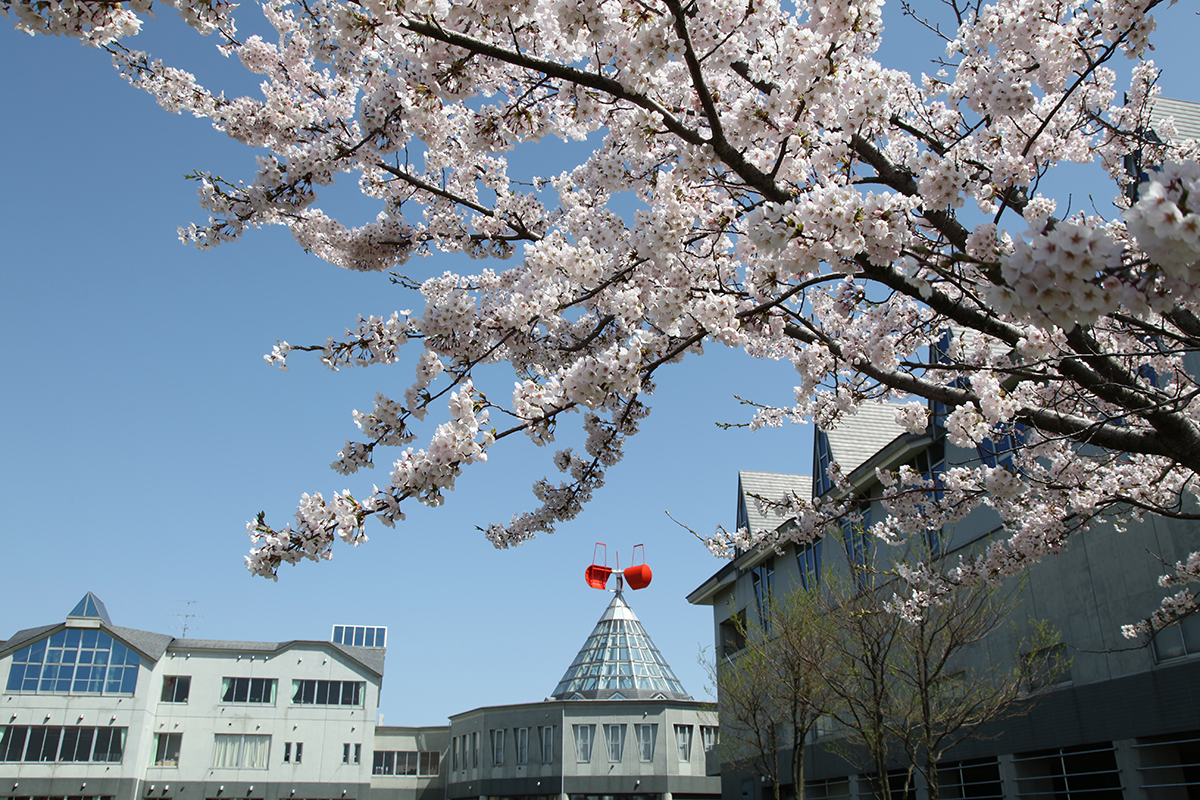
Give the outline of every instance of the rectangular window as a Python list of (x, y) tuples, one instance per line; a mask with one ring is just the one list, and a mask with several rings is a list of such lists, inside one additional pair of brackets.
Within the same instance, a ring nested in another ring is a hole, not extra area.
[(514, 731), (515, 737), (516, 759), (516, 764), (528, 764), (528, 758), (529, 728), (516, 728)]
[(293, 680), (292, 704), (299, 704), (356, 706), (362, 707), (365, 683), (356, 681), (300, 680)]
[(362, 747), (361, 743), (354, 743), (354, 753), (353, 764), (361, 764), (361, 757)]
[(352, 646), (380, 648), (385, 647), (386, 635), (386, 627), (358, 626), (352, 626), (334, 625), (331, 639), (333, 643), (342, 644)]
[(350, 744), (345, 742), (343, 747), (342, 764), (348, 764), (350, 757)]
[(471, 734), (472, 766), (477, 768), (479, 764), (479, 732), (472, 732)]
[(693, 725), (688, 725), (677, 724), (674, 726), (677, 745), (678, 757), (680, 762), (690, 762), (691, 758)]
[(581, 724), (575, 724), (573, 727), (575, 739), (577, 760), (578, 763), (588, 763), (590, 762), (595, 725)]
[(186, 703), (188, 699), (190, 688), (190, 676), (164, 676), (163, 687), (160, 702), (179, 703)]
[(213, 755), (211, 767), (215, 769), (225, 768), (266, 769), (268, 766), (270, 735), (238, 734), (215, 734)]
[(657, 724), (636, 724), (640, 760), (643, 762), (651, 762), (654, 760), (656, 733)]
[(155, 766), (164, 767), (178, 767), (182, 733), (160, 733), (157, 737), (157, 743), (155, 759)]
[(296, 742), (295, 745), (295, 763), (298, 764), (302, 763), (303, 742)]
[(440, 752), (436, 751), (422, 751), (420, 754), (420, 762), (419, 775), (424, 776), (438, 776), (440, 769)]
[(608, 753), (608, 760), (611, 762), (620, 762), (623, 757), (623, 749), (626, 726), (623, 724), (606, 724), (604, 728)]
[(491, 733), (493, 757), (493, 765), (498, 766), (503, 765), (504, 759), (505, 729), (493, 729)]
[(451, 765), (452, 771), (457, 771), (459, 763), (459, 737), (455, 737), (452, 741), (450, 750), (451, 754)]
[(701, 726), (700, 728), (702, 739), (702, 745), (705, 752), (711, 752), (719, 742), (718, 729), (716, 726)]
[(816, 589), (820, 583), (822, 541), (818, 540), (806, 545), (797, 545), (796, 555), (799, 574), (802, 587), (809, 591)]
[(285, 763), (290, 763), (291, 757), (291, 750), (292, 742), (284, 742), (283, 761)]
[(773, 578), (773, 559), (751, 569), (752, 582), (760, 624), (764, 632), (770, 632), (770, 609), (772, 600)]
[(1184, 618), (1177, 624), (1160, 629), (1155, 635), (1151, 643), (1156, 662), (1160, 663), (1200, 652), (1200, 614), (1192, 614)]
[(0, 762), (77, 762), (120, 763), (122, 756), (127, 728), (79, 726), (4, 726), (0, 735)]
[(549, 764), (553, 762), (554, 744), (554, 730), (553, 726), (546, 726), (541, 728), (541, 745), (542, 763)]
[(277, 684), (277, 680), (273, 678), (259, 678), (225, 677), (222, 679), (221, 698), (222, 702), (239, 703), (274, 704)]

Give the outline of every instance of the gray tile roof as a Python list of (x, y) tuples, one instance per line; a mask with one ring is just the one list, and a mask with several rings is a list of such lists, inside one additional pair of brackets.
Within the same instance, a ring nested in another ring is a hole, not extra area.
[(0, 647), (0, 656), (6, 655), (9, 652), (21, 649), (25, 644), (33, 641), (61, 626), (62, 622), (49, 625), (39, 626), (34, 628), (24, 629), (17, 632)]
[(270, 642), (196, 639), (174, 639), (169, 643), (172, 651), (197, 650), (249, 652), (271, 654), (279, 653), (299, 644), (314, 644), (333, 648), (377, 675), (383, 676), (386, 648), (371, 648), (350, 646), (326, 641), (304, 640), (291, 640), (283, 642)]
[(895, 412), (905, 404), (891, 402), (863, 403), (855, 415), (843, 419), (835, 429), (826, 432), (833, 460), (837, 461), (844, 475), (848, 475), (893, 441), (907, 432), (895, 422)]
[(805, 499), (812, 498), (812, 480), (811, 476), (741, 470), (738, 474), (738, 514), (737, 527), (745, 526), (752, 534), (759, 531), (773, 531), (787, 520), (784, 516), (769, 511), (765, 515), (760, 509), (759, 497), (776, 502), (793, 493)]
[(1162, 97), (1158, 97), (1153, 100), (1150, 114), (1152, 126), (1157, 128), (1159, 123), (1169, 117), (1174, 118), (1178, 135), (1171, 139), (1176, 142), (1188, 139), (1200, 140), (1200, 103), (1196, 103)]
[(108, 625), (103, 625), (102, 628), (108, 631), (142, 654), (157, 662), (161, 658), (174, 638), (168, 635)]

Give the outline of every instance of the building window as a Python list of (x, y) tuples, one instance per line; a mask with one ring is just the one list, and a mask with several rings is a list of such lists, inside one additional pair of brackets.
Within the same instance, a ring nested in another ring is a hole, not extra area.
[(478, 768), (479, 763), (479, 732), (471, 732), (472, 767)]
[(290, 763), (291, 757), (291, 750), (292, 742), (284, 742), (283, 761), (285, 763)]
[(799, 575), (802, 587), (807, 591), (815, 590), (820, 584), (822, 540), (818, 540), (805, 545), (797, 545), (796, 556)]
[(687, 725), (677, 724), (674, 726), (676, 739), (678, 756), (680, 762), (690, 762), (691, 758), (692, 741), (693, 725)]
[(293, 687), (292, 704), (338, 705), (362, 707), (365, 682), (349, 681), (307, 680), (292, 680)]
[(499, 766), (503, 765), (504, 759), (505, 729), (495, 729), (491, 731), (491, 737), (493, 756), (493, 766)]
[(815, 433), (814, 442), (814, 497), (820, 497), (833, 488), (833, 483), (829, 473), (829, 467), (833, 461), (827, 434), (823, 431), (818, 429)]
[(1200, 652), (1200, 614), (1192, 614), (1176, 624), (1159, 630), (1155, 635), (1152, 641), (1152, 645), (1155, 661), (1159, 663), (1195, 654)]
[(134, 694), (140, 660), (138, 654), (100, 630), (71, 628), (56, 633), (16, 652), (13, 656), (7, 683), (7, 691), (55, 694)]
[(514, 731), (515, 737), (516, 759), (516, 764), (528, 764), (528, 758), (529, 728), (516, 728)]
[(420, 756), (419, 775), (424, 776), (435, 776), (439, 774), (440, 768), (440, 752), (436, 751), (421, 751)]
[(298, 764), (302, 763), (303, 742), (295, 742), (295, 763)]
[(354, 753), (353, 764), (361, 764), (362, 743), (354, 743)]
[(608, 753), (608, 758), (610, 762), (620, 762), (623, 757), (623, 747), (624, 743), (626, 726), (623, 724), (606, 724), (604, 728)]
[(752, 583), (759, 617), (760, 624), (764, 632), (770, 632), (770, 610), (773, 585), (773, 560), (769, 560), (751, 570)]
[(10, 725), (4, 727), (0, 739), (0, 762), (34, 762), (121, 763), (127, 729), (123, 727), (59, 726), (32, 726)]
[(231, 768), (266, 769), (268, 765), (270, 735), (234, 734), (215, 734), (212, 768)]
[(594, 736), (595, 725), (583, 724), (575, 724), (573, 726), (576, 748), (577, 763), (590, 763), (592, 744)]
[(645, 762), (652, 762), (654, 759), (656, 734), (657, 724), (636, 724), (636, 729), (638, 742), (640, 761)]
[(451, 766), (453, 771), (457, 771), (459, 767), (459, 737), (454, 737), (451, 742), (450, 750), (452, 762)]
[(700, 730), (702, 739), (702, 745), (705, 752), (712, 752), (719, 741), (718, 730), (717, 726), (700, 726)]
[(331, 642), (350, 646), (380, 648), (385, 647), (386, 635), (386, 627), (356, 626), (350, 626), (334, 625)]
[(869, 584), (867, 570), (871, 559), (870, 504), (865, 501), (857, 501), (844, 515), (841, 522), (841, 530), (844, 544), (856, 584), (860, 590), (865, 590)]
[(157, 745), (154, 765), (161, 767), (178, 767), (182, 733), (159, 733), (157, 737)]
[(221, 694), (222, 702), (238, 703), (274, 704), (276, 692), (277, 680), (272, 678), (223, 677), (222, 681)]
[(418, 769), (418, 753), (414, 751), (374, 751), (372, 773), (376, 775), (417, 775)]
[(190, 676), (164, 676), (163, 687), (160, 702), (177, 703), (186, 703), (189, 697), (190, 685)]
[(347, 765), (350, 761), (350, 743), (344, 743), (343, 748), (342, 763)]
[(720, 623), (719, 627), (721, 638), (721, 656), (730, 657), (744, 649), (747, 645), (745, 634), (746, 628), (745, 611), (744, 609), (728, 619)]
[(553, 734), (554, 730), (554, 726), (546, 726), (541, 728), (541, 747), (542, 763), (549, 764), (553, 762), (554, 744), (554, 739)]

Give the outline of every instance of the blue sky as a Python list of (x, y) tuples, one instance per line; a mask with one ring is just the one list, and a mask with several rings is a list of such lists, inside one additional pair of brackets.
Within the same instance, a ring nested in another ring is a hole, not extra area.
[[(261, 358), (277, 339), (310, 344), (338, 334), (360, 314), (382, 315), (418, 304), (379, 276), (345, 272), (302, 253), (283, 229), (259, 231), (208, 253), (179, 244), (176, 226), (204, 219), (185, 173), (202, 168), (233, 178), (251, 176), (254, 155), (193, 118), (169, 115), (117, 78), (104, 55), (69, 41), (27, 37), (0, 22), (0, 94), (7, 124), (0, 126), (0, 278), (0, 327), (9, 352), (0, 384), (0, 474), (8, 502), (1, 520), (0, 636), (61, 619), (88, 589), (104, 599), (115, 624), (179, 635), (180, 614), (192, 612), (190, 636), (249, 640), (326, 639), (334, 623), (388, 626), (388, 663), (380, 709), (390, 724), (440, 724), (448, 715), (483, 705), (539, 700), (551, 691), (610, 598), (582, 582), (596, 540), (627, 564), (634, 544), (644, 543), (655, 582), (628, 598), (690, 694), (706, 697), (706, 678), (696, 658), (713, 637), (710, 611), (687, 605), (684, 596), (720, 566), (696, 540), (666, 517), (665, 510), (703, 533), (734, 520), (737, 469), (807, 473), (811, 460), (811, 430), (806, 426), (759, 432), (718, 430), (713, 421), (744, 421), (735, 393), (774, 403), (789, 403), (794, 375), (788, 366), (761, 362), (717, 347), (662, 374), (651, 415), (587, 513), (557, 533), (509, 551), (495, 551), (475, 528), (532, 507), (531, 482), (551, 470), (550, 451), (507, 440), (492, 450), (489, 463), (469, 468), (443, 508), (410, 507), (408, 521), (394, 530), (371, 524), (369, 543), (357, 550), (338, 545), (333, 562), (283, 569), (278, 584), (251, 577), (243, 568), (245, 522), (261, 509), (276, 526), (288, 521), (301, 492), (351, 489), (359, 497), (386, 479), (386, 467), (346, 478), (327, 469), (343, 440), (355, 436), (350, 410), (369, 408), (376, 390), (400, 394), (413, 377), (409, 366), (331, 373), (314, 360), (295, 356), (288, 374), (268, 367)], [(231, 93), (252, 92), (255, 82), (208, 52), (213, 43), (191, 36), (167, 12), (136, 44), (151, 51), (183, 43), (182, 65)], [(1200, 40), (1200, 23), (1183, 2), (1160, 16), (1165, 94), (1196, 101), (1193, 42)], [(436, 257), (408, 265), (416, 276), (474, 267)], [(334, 206), (371, 216), (350, 191), (341, 191)], [(244, 31), (257, 13), (245, 5), (239, 18)], [(917, 54), (894, 50), (905, 67)]]

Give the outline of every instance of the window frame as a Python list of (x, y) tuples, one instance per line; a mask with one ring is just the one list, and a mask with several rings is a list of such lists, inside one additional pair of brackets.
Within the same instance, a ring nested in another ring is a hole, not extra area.
[[(178, 768), (182, 741), (182, 732), (161, 732), (156, 735), (156, 745), (153, 766), (159, 768)], [(174, 743), (174, 759), (169, 759), (172, 749), (171, 744)], [(164, 754), (164, 742), (166, 751)], [(164, 758), (165, 754), (168, 758)]]
[(519, 727), (514, 729), (515, 763), (519, 765), (523, 765), (528, 764), (529, 738), (530, 729), (527, 727)]
[(188, 702), (190, 694), (190, 682), (191, 676), (183, 675), (164, 675), (163, 680), (163, 687), (160, 697), (159, 703), (184, 704)]
[(680, 723), (675, 723), (674, 726), (676, 739), (678, 759), (680, 763), (690, 763), (692, 754), (692, 746), (694, 725), (690, 724)]
[[(220, 703), (234, 705), (249, 705), (274, 706), (276, 702), (278, 686), (278, 678), (264, 678), (244, 676), (222, 676)], [(258, 700), (250, 699), (254, 696), (256, 688), (260, 691)], [(246, 699), (237, 699), (240, 694)], [(240, 692), (241, 686), (245, 689), (244, 693)], [(270, 699), (260, 699), (267, 695)]]
[(590, 763), (594, 741), (595, 724), (573, 724), (574, 735), (575, 737), (576, 763)]
[(505, 736), (506, 728), (491, 729), (491, 742), (493, 758), (492, 766), (497, 767), (504, 765), (505, 747)]
[(542, 726), (540, 736), (542, 760), (542, 764), (552, 764), (554, 756), (554, 726)]
[(611, 763), (620, 763), (623, 759), (623, 754), (626, 726), (624, 723), (605, 723), (604, 728), (608, 761)]
[(654, 762), (657, 730), (657, 723), (637, 723), (635, 727), (637, 732), (639, 752), (639, 760), (644, 763)]

